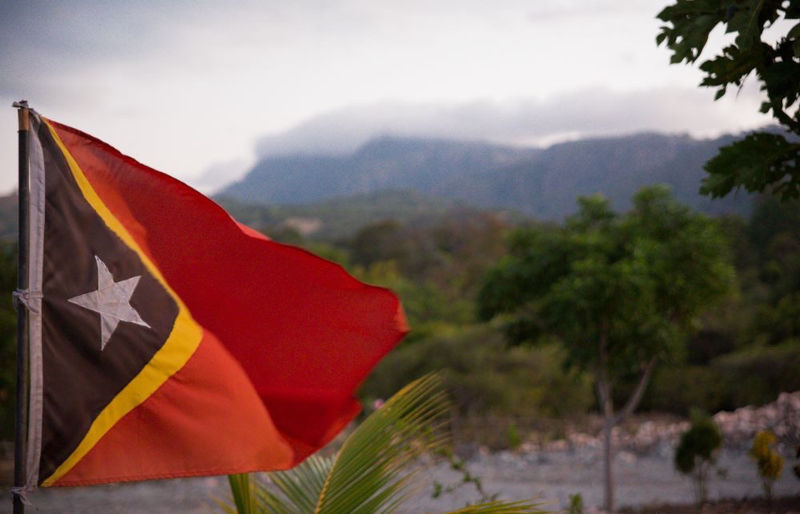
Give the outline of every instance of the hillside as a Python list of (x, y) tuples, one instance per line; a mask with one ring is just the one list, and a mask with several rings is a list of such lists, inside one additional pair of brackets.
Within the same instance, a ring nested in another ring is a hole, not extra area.
[(290, 155), (263, 159), (242, 180), (227, 187), (219, 194), (242, 202), (266, 204), (296, 204), (311, 203), (340, 196), (391, 189), (408, 189), (429, 195), (461, 200), (483, 208), (515, 209), (538, 218), (557, 220), (573, 211), (576, 196), (601, 192), (610, 198), (617, 209), (625, 209), (633, 193), (642, 186), (655, 183), (672, 184), (678, 200), (709, 214), (732, 213), (747, 215), (750, 207), (749, 195), (732, 195), (722, 200), (711, 200), (696, 193), (704, 174), (702, 166), (721, 146), (733, 140), (732, 136), (702, 141), (691, 137), (656, 134), (639, 134), (630, 136), (590, 139), (563, 143), (544, 149), (524, 149), (481, 143), (426, 139), (380, 138), (369, 142), (350, 155), (342, 156)]
[[(295, 230), (304, 236), (320, 239), (335, 240), (350, 237), (366, 224), (387, 220), (394, 220), (403, 224), (421, 227), (433, 225), (449, 219), (463, 219), (468, 217), (485, 215), (485, 211), (467, 205), (460, 201), (433, 197), (412, 191), (385, 190), (378, 192), (339, 197), (311, 204), (293, 205), (275, 205), (271, 206), (243, 203), (228, 197), (215, 197), (215, 201), (219, 203), (236, 219), (250, 226), (272, 234), (285, 229)], [(493, 213), (509, 221), (520, 221), (524, 216), (518, 213), (506, 211)]]
[(245, 203), (278, 204), (311, 203), (330, 198), (386, 190), (409, 189), (425, 193), (439, 195), (453, 182), (463, 177), (521, 162), (531, 157), (537, 151), (479, 143), (458, 142), (442, 140), (408, 139), (381, 137), (368, 142), (351, 155), (341, 156), (292, 155), (267, 158), (257, 163), (244, 179), (220, 191), (218, 195), (234, 198)]
[(16, 239), (18, 229), (17, 225), (18, 207), (17, 193), (15, 192), (5, 196), (0, 196), (0, 239)]

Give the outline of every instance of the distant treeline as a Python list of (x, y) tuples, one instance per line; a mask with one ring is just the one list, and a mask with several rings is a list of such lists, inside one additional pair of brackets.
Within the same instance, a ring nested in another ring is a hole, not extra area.
[[(509, 235), (520, 226), (493, 212), (454, 213), (425, 225), (388, 220), (371, 223), (348, 238), (322, 242), (305, 239), (295, 231), (277, 229), (269, 235), (309, 248), (336, 260), (364, 280), (394, 288), (401, 296), (413, 329), (409, 336), (374, 372), (361, 391), (366, 399), (385, 397), (411, 379), (434, 369), (442, 369), (452, 395), (462, 415), (569, 416), (583, 414), (597, 407), (589, 376), (566, 369), (562, 349), (553, 341), (533, 346), (508, 346), (501, 323), (480, 323), (476, 315), (476, 297), (487, 270), (507, 254)], [(735, 287), (723, 301), (694, 321), (694, 328), (679, 352), (657, 370), (642, 402), (642, 409), (687, 414), (692, 407), (713, 411), (772, 401), (779, 392), (800, 389), (800, 286), (800, 203), (781, 203), (768, 195), (756, 198), (751, 217), (723, 216), (714, 225), (727, 243), (736, 274)], [(620, 402), (630, 393), (633, 381), (614, 392)], [(546, 228), (555, 225), (530, 221), (523, 225)]]

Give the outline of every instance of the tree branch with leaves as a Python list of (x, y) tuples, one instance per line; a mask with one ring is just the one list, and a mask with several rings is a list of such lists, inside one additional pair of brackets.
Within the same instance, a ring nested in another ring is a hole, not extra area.
[(715, 100), (725, 95), (731, 86), (740, 89), (749, 77), (755, 77), (765, 97), (760, 109), (762, 113), (771, 114), (784, 130), (784, 134), (763, 131), (750, 134), (743, 139), (721, 149), (704, 167), (708, 173), (700, 190), (703, 194), (718, 198), (742, 187), (751, 192), (770, 191), (783, 199), (800, 198), (800, 109), (800, 23), (796, 23), (774, 42), (770, 42), (763, 36), (766, 30), (775, 26), (791, 25), (791, 20), (800, 20), (800, 0), (678, 0), (662, 10), (656, 17), (664, 23), (655, 39), (658, 45), (665, 44), (672, 54), (671, 63), (694, 64), (701, 58), (712, 30), (719, 25), (724, 26), (726, 33), (735, 35), (732, 43), (724, 47), (719, 54), (702, 61), (698, 68), (705, 74), (699, 86), (717, 88)]

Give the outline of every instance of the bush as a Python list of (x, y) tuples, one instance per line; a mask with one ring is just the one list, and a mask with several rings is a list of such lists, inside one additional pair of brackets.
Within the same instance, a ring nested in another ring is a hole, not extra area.
[(731, 410), (748, 405), (757, 405), (771, 402), (782, 392), (800, 390), (800, 376), (797, 372), (800, 367), (800, 341), (794, 340), (776, 346), (752, 347), (715, 358), (708, 367), (686, 365), (669, 367), (663, 366), (656, 370), (652, 384), (642, 401), (642, 410), (671, 412), (681, 415), (688, 415), (690, 407), (694, 406), (708, 412)]
[(438, 336), (403, 344), (383, 360), (362, 387), (362, 395), (367, 401), (388, 397), (406, 383), (429, 372), (441, 370), (445, 388), (453, 401), (460, 416), (478, 416), (483, 415), (529, 417), (568, 417), (585, 413), (593, 403), (591, 384), (586, 375), (564, 371), (564, 354), (556, 345), (546, 345), (534, 348), (522, 347), (508, 348), (500, 331), (488, 325), (479, 325), (461, 329), (451, 334)]
[(702, 366), (679, 366), (673, 367), (663, 366), (655, 371), (653, 381), (642, 402), (642, 410), (669, 412), (683, 416), (689, 414), (692, 406), (708, 412), (715, 412), (725, 407), (723, 399), (729, 396), (717, 371), (711, 368)]
[(728, 409), (754, 404), (763, 404), (773, 401), (782, 392), (790, 392), (800, 389), (800, 373), (796, 373), (800, 367), (800, 341), (787, 341), (781, 345), (766, 347), (753, 347), (712, 360), (712, 368), (723, 381), (727, 399)]
[(776, 452), (772, 449), (772, 445), (778, 441), (776, 437), (771, 431), (761, 431), (755, 434), (752, 447), (748, 453), (756, 462), (758, 469), (758, 473), (761, 479), (766, 498), (771, 502), (772, 496), (772, 488), (774, 481), (778, 479), (782, 472), (784, 464), (784, 459)]
[(696, 487), (696, 499), (698, 504), (705, 502), (707, 495), (706, 484), (709, 470), (713, 463), (715, 454), (722, 444), (722, 435), (720, 429), (710, 416), (696, 412), (692, 417), (692, 423), (689, 429), (682, 434), (675, 452), (675, 467), (681, 473), (691, 475)]

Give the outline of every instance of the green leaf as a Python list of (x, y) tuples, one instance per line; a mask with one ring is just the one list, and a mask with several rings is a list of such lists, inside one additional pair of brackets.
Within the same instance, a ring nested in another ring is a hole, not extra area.
[(225, 508), (226, 512), (236, 512), (239, 514), (254, 514), (258, 511), (257, 506), (255, 501), (256, 497), (254, 490), (254, 484), (248, 474), (237, 474), (235, 475), (229, 475), (228, 478), (232, 493), (236, 510)]
[(316, 456), (312, 456), (294, 469), (283, 472), (274, 472), (269, 474), (269, 479), (279, 494), (275, 494), (270, 488), (258, 483), (256, 487), (258, 502), (262, 512), (277, 513), (313, 513), (318, 499), (333, 462), (332, 460)]
[(718, 197), (724, 196), (734, 189), (743, 188), (751, 192), (762, 192), (769, 188), (782, 199), (800, 198), (800, 143), (791, 143), (782, 135), (767, 133), (755, 133), (749, 135), (742, 140), (721, 148), (718, 155), (709, 161), (705, 167), (708, 175), (704, 180), (700, 190), (702, 194)]
[[(700, 86), (717, 88), (715, 101), (725, 95), (728, 86), (734, 85), (740, 88), (747, 78), (755, 75), (768, 99), (760, 104), (760, 113), (771, 113), (778, 123), (795, 135), (800, 135), (800, 117), (796, 111), (800, 96), (800, 24), (793, 24), (782, 39), (773, 34), (762, 40), (765, 28), (785, 27), (779, 21), (800, 18), (800, 2), (771, 0), (676, 0), (674, 4), (665, 7), (656, 17), (667, 24), (658, 29), (657, 44), (664, 42), (671, 53), (670, 63), (693, 63), (704, 49), (707, 38), (716, 25), (723, 24), (726, 33), (734, 35), (733, 42), (716, 55), (700, 63), (699, 68), (704, 74)], [(723, 196), (735, 188), (744, 187), (750, 191), (762, 191), (769, 188), (783, 199), (800, 197), (797, 154), (774, 145), (767, 150), (768, 141), (749, 140), (740, 147), (727, 149), (707, 164), (709, 174), (701, 188), (701, 192), (715, 197)], [(763, 153), (748, 156), (743, 149), (759, 147)], [(759, 155), (765, 158), (758, 162)]]
[(510, 502), (495, 501), (471, 505), (452, 512), (451, 514), (512, 514), (535, 513), (541, 513), (542, 511), (538, 509), (538, 504), (530, 502)]

